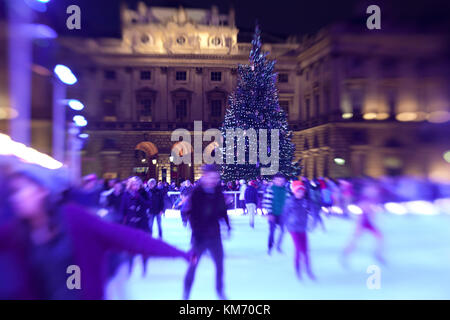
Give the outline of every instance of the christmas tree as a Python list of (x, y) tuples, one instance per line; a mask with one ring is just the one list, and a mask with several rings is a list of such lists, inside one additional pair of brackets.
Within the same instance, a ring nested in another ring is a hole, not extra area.
[[(295, 146), (291, 142), (292, 132), (288, 129), (288, 125), (286, 113), (279, 105), (276, 83), (277, 74), (273, 71), (276, 62), (267, 59), (268, 52), (262, 52), (261, 43), (261, 31), (257, 24), (252, 42), (252, 48), (250, 52), (248, 65), (238, 65), (237, 87), (229, 97), (229, 104), (221, 130), (225, 142), (223, 152), (225, 160), (227, 138), (226, 133), (227, 129), (241, 129), (245, 132), (251, 128), (255, 129), (258, 135), (259, 142), (259, 129), (267, 129), (268, 151), (270, 151), (270, 133), (274, 128), (279, 130), (279, 171), (289, 177), (294, 177), (300, 174), (300, 168), (298, 163), (293, 163)], [(236, 164), (237, 157), (236, 144), (234, 148), (235, 162), (231, 163), (224, 160), (222, 167), (222, 178), (226, 181), (231, 181), (239, 179), (251, 180), (261, 176), (261, 166), (267, 166), (260, 163), (260, 151), (258, 147), (257, 151), (258, 157), (256, 163), (249, 161), (249, 139), (244, 138), (246, 147), (245, 164)]]

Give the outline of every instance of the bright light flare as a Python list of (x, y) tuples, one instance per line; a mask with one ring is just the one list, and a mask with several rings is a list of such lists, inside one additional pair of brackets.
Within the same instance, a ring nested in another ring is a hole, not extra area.
[(360, 215), (364, 212), (362, 210), (359, 206), (352, 204), (351, 204), (347, 206), (348, 210), (353, 214)]
[(71, 70), (71, 69), (66, 66), (59, 64), (55, 66), (54, 71), (54, 72), (60, 80), (61, 81), (66, 84), (71, 85), (75, 84), (77, 82), (77, 78), (76, 77)]
[(348, 113), (343, 113), (342, 116), (343, 119), (349, 119), (353, 117), (353, 113), (347, 112)]
[(14, 156), (18, 158), (22, 161), (28, 163), (36, 164), (49, 169), (57, 169), (62, 168), (63, 164), (49, 156), (38, 151), (32, 148), (25, 146), (24, 144), (13, 141), (10, 137), (4, 134), (0, 134), (0, 155)]
[(432, 203), (428, 201), (419, 200), (417, 201), (410, 201), (405, 203), (406, 207), (410, 213), (414, 214), (423, 215), (435, 215), (439, 213), (437, 209), (434, 207)]
[(398, 215), (404, 215), (408, 213), (408, 210), (402, 205), (398, 203), (390, 202), (386, 203), (384, 205), (385, 210), (389, 212), (390, 213)]
[(343, 214), (343, 210), (340, 207), (336, 206), (332, 206), (331, 208), (331, 212), (332, 212), (336, 214), (340, 214), (339, 215)]
[(83, 117), (85, 116), (79, 115), (75, 115), (73, 118), (73, 120), (76, 126), (81, 127), (83, 127), (87, 125), (87, 120)]
[(84, 105), (78, 100), (74, 99), (70, 99), (69, 101), (68, 99), (68, 104), (70, 108), (76, 111), (80, 111), (84, 109)]
[(443, 155), (444, 160), (449, 163), (450, 163), (450, 150), (448, 151), (446, 151)]
[(372, 120), (376, 119), (377, 115), (376, 113), (371, 112), (369, 113), (365, 113), (363, 116), (364, 119), (367, 120)]
[(339, 165), (345, 165), (345, 161), (346, 163), (345, 159), (341, 158), (334, 158), (334, 162)]

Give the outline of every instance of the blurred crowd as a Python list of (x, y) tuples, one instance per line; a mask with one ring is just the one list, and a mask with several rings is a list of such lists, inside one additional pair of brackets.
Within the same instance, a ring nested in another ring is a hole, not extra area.
[[(333, 179), (329, 177), (288, 179), (279, 173), (270, 180), (260, 178), (250, 181), (242, 180), (231, 182), (222, 181), (217, 168), (207, 167), (198, 182), (185, 181), (179, 185), (151, 179), (145, 180), (135, 176), (123, 180), (115, 179), (105, 181), (92, 174), (84, 176), (79, 186), (70, 185), (67, 169), (50, 170), (35, 164), (24, 163), (12, 157), (0, 156), (0, 299), (100, 299), (104, 297), (105, 284), (120, 263), (131, 260), (136, 255), (142, 255), (145, 262), (150, 256), (181, 257), (190, 263), (186, 276), (184, 298), (188, 299), (198, 259), (204, 250), (210, 250), (218, 269), (217, 289), (220, 298), (225, 297), (222, 288), (223, 254), (218, 221), (224, 219), (231, 231), (226, 210), (239, 208), (244, 215), (249, 215), (249, 224), (253, 229), (257, 213), (267, 216), (269, 224), (268, 254), (275, 244), (281, 252), (281, 240), (285, 225), (291, 234), (296, 247), (296, 268), (299, 273), (299, 262), (302, 254), (307, 261), (305, 266), (310, 269), (306, 233), (319, 225), (325, 230), (322, 215), (348, 217), (354, 213), (361, 215), (354, 237), (345, 250), (346, 256), (352, 251), (362, 231), (370, 231), (379, 240), (381, 253), (382, 236), (373, 219), (371, 206), (385, 203), (418, 200), (431, 201), (450, 197), (450, 186), (407, 177)], [(179, 209), (184, 226), (190, 225), (192, 230), (193, 252), (185, 252), (163, 242), (163, 230), (161, 220), (167, 209)], [(67, 266), (79, 266), (84, 272), (79, 284), (84, 290), (67, 290)], [(281, 230), (279, 239), (275, 241), (275, 230), (278, 226)], [(156, 220), (157, 236), (152, 234)], [(309, 277), (314, 278), (312, 271), (308, 269)]]

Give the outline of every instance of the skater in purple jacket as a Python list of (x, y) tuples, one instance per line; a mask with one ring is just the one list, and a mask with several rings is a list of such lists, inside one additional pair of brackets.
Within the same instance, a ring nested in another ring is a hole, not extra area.
[[(28, 165), (15, 171), (7, 180), (12, 217), (0, 226), (0, 253), (8, 257), (7, 261), (0, 265), (0, 272), (11, 271), (7, 279), (7, 283), (2, 283), (1, 299), (103, 299), (107, 277), (105, 265), (108, 252), (128, 252), (132, 254), (141, 254), (147, 257), (153, 256), (180, 257), (188, 259), (188, 254), (159, 240), (152, 239), (146, 232), (115, 223), (102, 220), (75, 203), (61, 203), (62, 184), (53, 177), (55, 171), (32, 165)], [(79, 284), (75, 283), (75, 288), (69, 288), (69, 277), (74, 270), (80, 270)]]

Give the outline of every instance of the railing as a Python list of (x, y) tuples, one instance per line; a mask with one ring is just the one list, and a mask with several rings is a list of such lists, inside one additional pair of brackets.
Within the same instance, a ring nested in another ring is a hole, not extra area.
[[(89, 130), (134, 130), (157, 131), (162, 130), (164, 131), (168, 130), (170, 131), (179, 128), (190, 130), (194, 130), (194, 122), (150, 122), (128, 121), (90, 121), (87, 128)], [(221, 122), (217, 121), (211, 122), (202, 122), (202, 129), (206, 130), (210, 128), (218, 128), (221, 126)]]
[[(234, 209), (238, 209), (238, 199), (240, 192), (238, 191), (224, 191), (225, 199), (229, 210)], [(172, 204), (176, 201), (174, 200), (179, 197), (180, 193), (179, 191), (169, 191), (167, 194), (170, 199)], [(230, 207), (230, 204), (232, 204), (232, 207)]]

